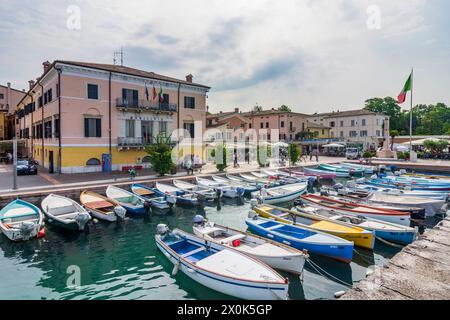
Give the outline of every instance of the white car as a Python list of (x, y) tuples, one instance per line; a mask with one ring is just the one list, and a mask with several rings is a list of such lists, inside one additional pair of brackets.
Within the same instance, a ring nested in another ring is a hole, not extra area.
[(359, 150), (358, 148), (347, 148), (346, 151), (346, 158), (350, 160), (351, 159), (358, 159), (360, 155)]

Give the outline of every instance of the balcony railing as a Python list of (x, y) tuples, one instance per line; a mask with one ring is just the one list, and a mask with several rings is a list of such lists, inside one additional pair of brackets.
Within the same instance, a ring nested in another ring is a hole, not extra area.
[(173, 112), (177, 112), (178, 108), (176, 104), (153, 102), (145, 100), (126, 99), (122, 98), (116, 98), (116, 105), (118, 108), (131, 109), (145, 111), (145, 110), (152, 111), (160, 111)]
[(118, 146), (121, 147), (143, 147), (143, 138), (141, 137), (118, 137)]

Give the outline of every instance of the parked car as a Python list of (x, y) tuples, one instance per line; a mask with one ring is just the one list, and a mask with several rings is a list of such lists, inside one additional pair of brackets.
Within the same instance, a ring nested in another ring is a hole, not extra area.
[(355, 160), (359, 158), (360, 157), (360, 153), (358, 148), (347, 148), (346, 151), (346, 155), (345, 153), (346, 158), (350, 160), (350, 159), (354, 159)]
[(17, 175), (36, 175), (38, 174), (37, 163), (33, 160), (22, 159), (17, 161)]

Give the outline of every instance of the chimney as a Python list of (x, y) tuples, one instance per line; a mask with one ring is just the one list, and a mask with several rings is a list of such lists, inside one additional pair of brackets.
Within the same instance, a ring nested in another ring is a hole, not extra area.
[(190, 74), (186, 76), (186, 81), (190, 83), (192, 83), (193, 77), (193, 76), (194, 75)]
[(235, 109), (235, 113), (239, 113), (239, 108), (237, 106)]
[(209, 112), (209, 105), (206, 106), (207, 112)]
[(48, 61), (46, 61), (42, 63), (43, 67), (44, 74), (46, 71), (47, 73), (47, 71), (50, 67), (51, 63)]
[(31, 90), (33, 87), (35, 83), (35, 82), (36, 81), (32, 80), (27, 81), (29, 82), (29, 89)]
[(8, 89), (9, 88), (11, 88), (11, 83), (9, 81), (7, 84)]

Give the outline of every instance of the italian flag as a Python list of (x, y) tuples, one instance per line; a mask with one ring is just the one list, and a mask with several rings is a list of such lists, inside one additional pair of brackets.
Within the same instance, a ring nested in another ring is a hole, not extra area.
[(162, 87), (160, 87), (159, 98), (160, 102), (163, 103), (164, 101), (164, 97)]
[(409, 91), (411, 91), (412, 85), (412, 75), (411, 73), (405, 84), (402, 91), (398, 96), (397, 101), (397, 103), (401, 104), (405, 102), (407, 93)]

